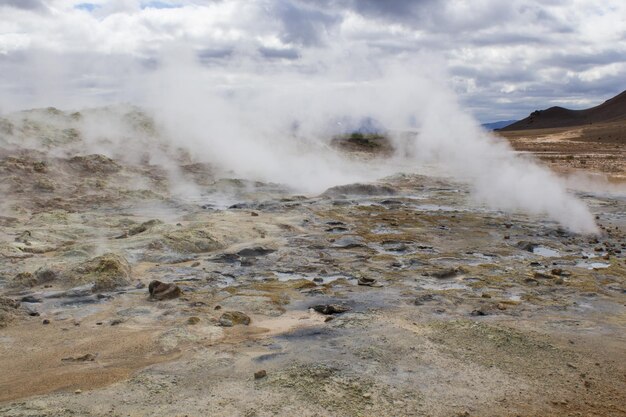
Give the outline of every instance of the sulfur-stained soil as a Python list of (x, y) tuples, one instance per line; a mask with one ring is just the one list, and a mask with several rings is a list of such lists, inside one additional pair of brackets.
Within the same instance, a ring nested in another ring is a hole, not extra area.
[[(626, 416), (626, 192), (623, 187), (625, 139), (594, 140), (597, 130), (506, 133), (516, 150), (534, 153), (554, 169), (575, 168), (592, 174), (609, 173), (612, 187), (573, 191), (591, 208), (603, 232), (598, 236), (575, 235), (538, 216), (504, 213), (481, 206), (472, 199), (466, 186), (447, 178), (402, 173), (381, 179), (378, 183), (345, 185), (306, 197), (278, 184), (255, 182), (215, 174), (210, 167), (179, 154), (175, 178), (193, 184), (195, 193), (176, 193), (172, 175), (158, 163), (84, 152), (80, 130), (66, 130), (83, 116), (45, 110), (1, 121), (5, 130), (0, 153), (0, 176), (3, 195), (0, 238), (0, 416)], [(133, 109), (126, 116), (139, 136), (153, 134), (153, 125)]]

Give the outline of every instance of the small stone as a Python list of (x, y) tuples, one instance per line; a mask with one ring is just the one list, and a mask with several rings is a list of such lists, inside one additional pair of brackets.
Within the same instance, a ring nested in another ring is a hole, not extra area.
[(200, 322), (200, 318), (195, 316), (191, 316), (193, 317), (189, 317), (187, 321), (187, 324), (192, 325), (194, 325)]
[(214, 308), (214, 310), (220, 310), (222, 307), (220, 305), (216, 305)]
[(260, 370), (254, 373), (254, 377), (256, 380), (264, 378), (268, 375), (267, 374), (266, 370)]
[(223, 313), (219, 320), (219, 324), (224, 327), (231, 327), (238, 324), (249, 325), (250, 321), (250, 317), (244, 313), (237, 311), (231, 311)]
[(200, 262), (196, 262), (198, 261), (194, 262), (191, 264), (191, 267), (196, 267), (200, 266)]
[(314, 279), (313, 277), (313, 282), (318, 283), (322, 283), (324, 282), (323, 278), (319, 277), (315, 277)]
[(76, 357), (69, 357), (60, 359), (64, 362), (90, 362), (95, 361), (96, 357), (96, 355), (91, 353), (89, 353)]
[(482, 293), (481, 296), (482, 298), (486, 298), (488, 299), (492, 298), (491, 294), (487, 293)]
[(497, 309), (500, 310), (506, 310), (507, 308), (505, 304), (503, 303), (498, 303), (497, 305)]
[(124, 322), (123, 321), (122, 319), (113, 319), (110, 323), (111, 326), (115, 326), (120, 324)]
[(82, 392), (82, 390), (80, 389), (78, 389), (73, 392), (76, 394), (81, 394)]
[(276, 251), (274, 249), (262, 247), (253, 247), (251, 248), (247, 248), (243, 249), (236, 253), (241, 257), (260, 257), (268, 255)]
[(480, 310), (476, 309), (478, 310), (474, 310), (469, 314), (472, 316), (485, 316), (488, 314), (482, 310)]
[(179, 297), (182, 293), (181, 289), (177, 285), (169, 283), (165, 283), (155, 280), (149, 284), (149, 291), (151, 299), (160, 300), (166, 300), (173, 299)]
[(363, 396), (363, 398), (368, 399), (369, 399), (373, 396), (372, 395), (371, 393), (364, 393)]
[(372, 287), (376, 286), (380, 286), (381, 285), (377, 284), (377, 280), (373, 278), (369, 277), (359, 277), (358, 280), (358, 285), (363, 286), (368, 286)]
[(42, 323), (45, 325), (46, 325), (50, 324), (50, 320), (48, 319), (44, 319)]
[(322, 314), (329, 315), (334, 314), (338, 314), (346, 312), (350, 310), (350, 307), (334, 304), (329, 304), (325, 305), (317, 305), (312, 307), (314, 310)]

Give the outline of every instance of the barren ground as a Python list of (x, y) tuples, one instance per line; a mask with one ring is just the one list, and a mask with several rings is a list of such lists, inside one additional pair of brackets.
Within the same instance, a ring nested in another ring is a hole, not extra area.
[(594, 175), (601, 174), (614, 183), (626, 183), (626, 123), (622, 122), (594, 124), (579, 127), (529, 130), (505, 132), (498, 133), (508, 139), (517, 151), (529, 152), (537, 156), (549, 166), (559, 172), (568, 173), (579, 171)]
[[(515, 149), (533, 153), (558, 171), (610, 174), (612, 185), (607, 189), (588, 184), (578, 193), (596, 215), (603, 234), (598, 237), (574, 235), (541, 218), (501, 213), (473, 203), (465, 186), (445, 178), (400, 174), (369, 185), (336, 187), (319, 196), (299, 196), (281, 186), (213, 176), (210, 167), (181, 159), (179, 175), (201, 190), (195, 197), (175, 196), (167, 174), (156, 164), (118, 160), (66, 150), (81, 141), (76, 133), (58, 129), (41, 135), (35, 151), (19, 141), (20, 136), (46, 130), (44, 125), (3, 120), (5, 138), (0, 151), (0, 175), (3, 194), (0, 239), (0, 416), (626, 416), (626, 230), (625, 153), (623, 130), (507, 132)], [(182, 292), (172, 299), (155, 300), (149, 296), (148, 285), (153, 279), (177, 285)], [(222, 314), (241, 311), (251, 322), (227, 327)], [(326, 316), (310, 307), (331, 304), (348, 310)]]

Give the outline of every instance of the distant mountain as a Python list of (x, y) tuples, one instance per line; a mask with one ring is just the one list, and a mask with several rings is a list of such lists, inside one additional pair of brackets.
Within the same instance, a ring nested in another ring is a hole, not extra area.
[(507, 120), (505, 121), (499, 121), (487, 123), (482, 124), (482, 127), (488, 130), (494, 130), (503, 128), (511, 124), (516, 122), (518, 120)]
[(566, 127), (580, 126), (595, 123), (622, 121), (626, 121), (626, 90), (620, 94), (595, 107), (582, 110), (572, 110), (561, 107), (552, 107), (545, 110), (538, 110), (533, 112), (526, 118), (500, 129), (504, 131)]

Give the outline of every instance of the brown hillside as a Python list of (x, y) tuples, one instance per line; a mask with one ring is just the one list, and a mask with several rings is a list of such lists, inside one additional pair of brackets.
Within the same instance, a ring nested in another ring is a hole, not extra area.
[(609, 122), (626, 121), (626, 90), (620, 94), (595, 107), (582, 110), (572, 110), (561, 107), (552, 107), (545, 110), (538, 110), (532, 113), (526, 118), (499, 130), (504, 131), (509, 131), (533, 129), (546, 129), (564, 127), (582, 126), (596, 123)]

